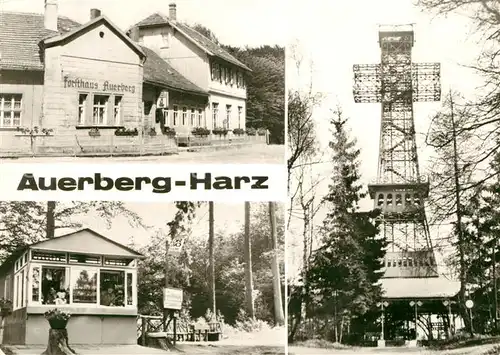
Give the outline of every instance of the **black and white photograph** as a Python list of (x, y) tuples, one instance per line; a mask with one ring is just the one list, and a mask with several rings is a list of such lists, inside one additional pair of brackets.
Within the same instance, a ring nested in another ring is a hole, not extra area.
[(286, 235), (288, 354), (500, 354), (500, 316), (498, 300), (498, 255), (500, 183), (499, 176), (499, 64), (500, 5), (499, 1), (425, 0), (318, 1), (291, 8), (289, 21), (301, 25), (291, 28), (286, 60), (288, 197), (286, 217)]
[(284, 163), (285, 83), (285, 39), (287, 35), (281, 1), (173, 0), (169, 1), (91, 0), (1, 0), (0, 5), (0, 156), (1, 162), (18, 161), (59, 162), (63, 161), (94, 162), (118, 162), (137, 161), (175, 163), (211, 162), (216, 163)]
[(0, 354), (154, 354), (175, 353), (198, 354), (285, 354), (286, 336), (285, 318), (284, 229), (284, 204), (275, 202), (249, 202), (225, 203), (180, 201), (175, 203), (109, 202), (18, 201), (0, 203), (1, 223), (0, 304), (2, 324)]

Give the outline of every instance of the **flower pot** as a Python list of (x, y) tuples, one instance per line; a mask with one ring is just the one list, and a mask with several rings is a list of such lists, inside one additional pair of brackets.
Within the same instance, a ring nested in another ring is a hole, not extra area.
[(65, 329), (67, 325), (68, 321), (69, 320), (59, 319), (50, 319), (48, 320), (51, 328), (54, 329)]

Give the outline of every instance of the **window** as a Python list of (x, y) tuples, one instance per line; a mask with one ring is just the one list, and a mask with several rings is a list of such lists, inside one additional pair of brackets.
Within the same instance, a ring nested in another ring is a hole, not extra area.
[(241, 122), (243, 107), (239, 106), (238, 109), (238, 128), (241, 128)]
[(16, 277), (16, 289), (15, 306), (17, 308), (21, 307), (20, 306), (19, 299), (20, 301), (20, 277), (18, 274)]
[(221, 83), (225, 83), (226, 81), (226, 69), (225, 67), (221, 67)]
[(391, 267), (392, 265), (392, 260), (391, 259), (387, 259), (387, 267)]
[(203, 111), (202, 109), (198, 109), (198, 127), (201, 127), (202, 125), (202, 121)]
[(167, 31), (162, 33), (162, 48), (168, 48), (170, 43), (170, 35)]
[(129, 273), (127, 273), (127, 305), (133, 305), (133, 274)]
[(41, 300), (42, 304), (64, 304), (69, 303), (69, 285), (65, 267), (48, 267), (42, 266), (42, 275), (41, 288), (42, 298)]
[(106, 306), (110, 306), (121, 307), (125, 306), (125, 271), (100, 270), (100, 304)]
[(41, 301), (40, 300), (40, 267), (33, 267), (32, 270), (32, 282), (31, 280), (32, 288), (32, 301), (37, 302)]
[(194, 108), (192, 108), (191, 111), (191, 126), (194, 126), (195, 125), (195, 121), (196, 113)]
[(392, 206), (393, 202), (393, 200), (392, 202), (393, 198), (392, 194), (388, 194), (387, 197), (387, 206)]
[(413, 267), (413, 259), (414, 258), (410, 257), (408, 259), (408, 267)]
[(21, 287), (20, 302), (20, 306), (23, 307), (24, 307), (25, 295), (25, 270), (22, 270), (20, 276)]
[(132, 259), (128, 259), (110, 258), (105, 258), (105, 262), (104, 263), (105, 265), (116, 266), (132, 266), (132, 264), (134, 260)]
[(84, 93), (80, 93), (82, 94), (79, 94), (78, 115), (78, 124), (80, 125), (84, 125), (85, 123), (85, 119), (87, 115), (87, 110), (88, 94)]
[(382, 194), (380, 194), (378, 195), (377, 206), (381, 207), (384, 203), (384, 195)]
[(0, 94), (0, 127), (17, 127), (21, 125), (22, 94)]
[(419, 194), (414, 194), (414, 198), (413, 198), (415, 206), (419, 206), (420, 204), (420, 198)]
[(182, 118), (182, 124), (183, 126), (186, 125), (187, 115), (187, 108), (185, 107), (183, 107)]
[(72, 263), (92, 264), (101, 264), (101, 258), (97, 256), (93, 256), (82, 254), (70, 254), (69, 261)]
[(396, 206), (401, 206), (402, 204), (402, 198), (401, 194), (397, 194), (396, 197)]
[(33, 251), (32, 254), (32, 260), (45, 261), (67, 262), (66, 261), (66, 254), (64, 253), (53, 253), (41, 252)]
[(405, 196), (405, 206), (410, 206), (411, 204), (411, 195), (408, 193), (406, 193)]
[(232, 109), (231, 105), (226, 105), (226, 127), (224, 128), (229, 129), (230, 125), (231, 113), (231, 109)]
[(178, 106), (174, 105), (173, 108), (173, 125), (175, 126), (177, 125), (178, 117)]
[(114, 125), (120, 125), (121, 121), (122, 103), (122, 96), (114, 96), (114, 114), (113, 119)]
[(5, 280), (4, 285), (5, 289), (4, 290), (4, 297), (9, 300), (12, 300), (12, 276), (10, 275), (8, 275)]
[(85, 268), (72, 268), (72, 303), (97, 304), (97, 270), (92, 268), (87, 269)]
[(93, 102), (93, 121), (92, 121), (94, 125), (102, 125), (106, 124), (107, 110), (109, 99), (110, 97), (107, 95), (94, 95)]
[(218, 118), (218, 103), (212, 103), (212, 111), (213, 127), (214, 129), (217, 128)]

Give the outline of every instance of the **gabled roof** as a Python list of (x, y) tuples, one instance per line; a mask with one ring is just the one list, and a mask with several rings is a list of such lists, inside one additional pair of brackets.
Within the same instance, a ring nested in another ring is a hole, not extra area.
[(125, 256), (142, 258), (143, 255), (124, 245), (102, 235), (89, 228), (85, 228), (80, 230), (57, 237), (41, 241), (27, 246), (31, 249), (42, 249), (54, 251), (63, 251), (79, 253), (90, 253), (114, 256)]
[(251, 71), (247, 66), (233, 56), (219, 45), (214, 42), (197, 31), (186, 25), (178, 22), (173, 22), (166, 16), (158, 12), (157, 12), (140, 21), (132, 27), (137, 27), (141, 28), (148, 27), (153, 27), (167, 24), (177, 30), (193, 43), (210, 56), (214, 56), (240, 67), (246, 70)]
[(153, 85), (175, 90), (207, 96), (208, 96), (208, 92), (200, 88), (179, 73), (164, 60), (155, 52), (151, 49), (143, 46), (140, 46), (146, 55), (146, 59), (144, 63), (144, 77), (143, 81)]
[(69, 31), (50, 38), (44, 40), (44, 44), (47, 46), (54, 45), (62, 41), (73, 38), (82, 32), (88, 29), (97, 24), (102, 23), (106, 23), (111, 29), (114, 33), (124, 41), (135, 51), (143, 58), (145, 57), (145, 54), (139, 46), (135, 43), (123, 32), (115, 25), (104, 15), (101, 15), (90, 21), (78, 27), (74, 28)]
[(50, 37), (69, 32), (69, 31), (82, 25), (66, 17), (58, 16), (58, 32), (45, 29), (43, 14), (12, 12), (0, 12), (0, 69), (9, 70), (33, 70), (40, 71), (44, 69), (44, 65), (41, 58), (39, 44), (41, 40)]

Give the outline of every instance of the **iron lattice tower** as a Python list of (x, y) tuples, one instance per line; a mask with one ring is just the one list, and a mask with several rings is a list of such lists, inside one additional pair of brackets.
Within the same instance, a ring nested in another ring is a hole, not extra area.
[(379, 42), (381, 50), (381, 64), (354, 65), (354, 99), (356, 103), (369, 103), (380, 102), (382, 107), (381, 116), (378, 169), (376, 181), (368, 186), (370, 195), (374, 202), (375, 208), (381, 209), (382, 232), (389, 244), (385, 262), (386, 269), (384, 277), (437, 277), (436, 263), (425, 214), (424, 201), (429, 195), (429, 183), (425, 176), (420, 175), (419, 170), (413, 113), (413, 102), (439, 101), (441, 92), (440, 87), (440, 63), (412, 63), (412, 50), (414, 42), (414, 34), (412, 26), (401, 26), (381, 27), (379, 31)]

